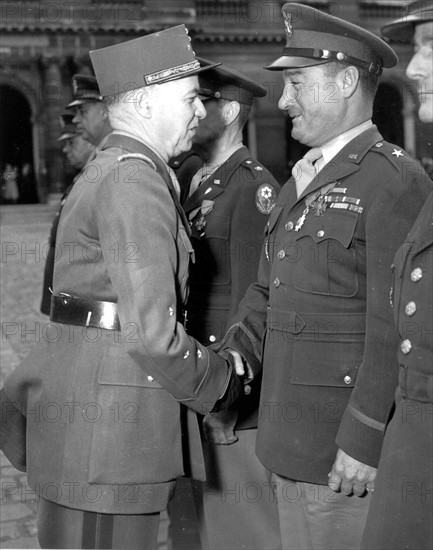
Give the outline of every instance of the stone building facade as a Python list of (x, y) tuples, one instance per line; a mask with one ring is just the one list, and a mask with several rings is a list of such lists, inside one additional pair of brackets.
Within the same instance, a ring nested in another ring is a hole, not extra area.
[[(268, 89), (268, 95), (255, 106), (245, 136), (250, 149), (283, 183), (288, 176), (291, 167), (304, 151), (290, 136), (290, 122), (276, 107), (282, 87), (280, 74), (263, 70), (264, 66), (281, 54), (284, 43), (283, 21), (279, 12), (284, 1), (262, 0), (126, 0), (122, 3), (88, 0), (0, 1), (0, 168), (2, 172), (7, 163), (17, 166), (20, 177), (20, 202), (46, 202), (61, 193), (71, 176), (57, 139), (60, 133), (59, 116), (71, 98), (71, 76), (76, 73), (92, 73), (89, 51), (182, 23), (187, 26), (197, 55), (225, 63), (255, 79)], [(397, 45), (400, 63), (383, 77), (375, 106), (375, 120), (386, 138), (404, 147), (427, 164), (431, 161), (431, 126), (418, 123), (415, 88), (405, 78), (404, 72), (411, 55), (412, 47), (405, 45)], [(363, 26), (376, 34), (385, 22), (402, 14), (408, 1), (329, 1), (304, 2)], [(24, 182), (24, 170), (28, 178)]]

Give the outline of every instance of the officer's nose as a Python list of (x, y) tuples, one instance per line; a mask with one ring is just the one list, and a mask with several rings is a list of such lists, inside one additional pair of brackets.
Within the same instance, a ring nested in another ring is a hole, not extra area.
[(423, 62), (423, 48), (420, 48), (413, 56), (406, 70), (406, 76), (412, 80), (422, 80), (426, 65)]
[(278, 108), (281, 110), (287, 110), (289, 106), (295, 104), (299, 96), (299, 93), (292, 84), (285, 84), (283, 91), (278, 103)]
[(201, 119), (205, 118), (206, 114), (206, 110), (203, 103), (199, 97), (197, 97), (196, 100), (196, 114), (197, 118)]

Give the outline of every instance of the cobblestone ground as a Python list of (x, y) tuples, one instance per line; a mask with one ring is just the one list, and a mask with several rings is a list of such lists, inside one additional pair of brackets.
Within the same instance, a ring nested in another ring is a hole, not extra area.
[[(0, 262), (1, 334), (0, 357), (0, 386), (5, 378), (19, 363), (32, 347), (37, 339), (42, 337), (48, 318), (39, 312), (47, 240), (51, 223), (54, 216), (56, 207), (43, 205), (26, 205), (0, 207), (0, 239), (2, 248)], [(1, 483), (0, 548), (39, 548), (36, 535), (36, 496), (27, 484), (26, 474), (13, 468), (4, 455), (0, 452)], [(185, 536), (180, 546), (172, 550), (198, 550), (197, 535), (186, 520), (180, 527)], [(171, 546), (168, 540), (169, 517), (164, 513), (161, 518), (159, 538), (159, 550), (165, 550)]]
[[(1, 208), (0, 231), (2, 249), (0, 267), (1, 271), (0, 288), (2, 325), (0, 355), (0, 380), (2, 385), (5, 378), (18, 364), (31, 348), (39, 332), (47, 321), (47, 317), (39, 312), (44, 262), (43, 255), (50, 227), (50, 222), (55, 212), (53, 208), (42, 206), (12, 206)], [(2, 548), (39, 548), (36, 536), (36, 497), (27, 484), (26, 474), (13, 468), (2, 453), (0, 457), (1, 473), (1, 537), (0, 542)]]

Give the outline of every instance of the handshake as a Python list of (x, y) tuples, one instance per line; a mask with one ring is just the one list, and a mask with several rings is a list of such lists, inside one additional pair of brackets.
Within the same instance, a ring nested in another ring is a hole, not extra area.
[(229, 445), (235, 443), (238, 439), (234, 432), (235, 427), (238, 415), (237, 408), (239, 401), (243, 395), (248, 395), (250, 391), (250, 386), (244, 383), (246, 374), (243, 361), (239, 353), (233, 350), (225, 350), (224, 354), (231, 368), (230, 378), (225, 392), (221, 399), (218, 400), (210, 413), (206, 414), (203, 420), (203, 429), (205, 438), (209, 441), (219, 445)]

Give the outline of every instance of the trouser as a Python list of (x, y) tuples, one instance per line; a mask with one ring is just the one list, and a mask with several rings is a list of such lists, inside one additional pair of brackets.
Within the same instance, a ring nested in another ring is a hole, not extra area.
[(273, 474), (272, 479), (277, 497), (283, 550), (359, 550), (371, 498), (369, 493), (362, 497), (347, 496), (342, 493), (336, 493), (327, 486), (295, 481)]
[(160, 513), (136, 515), (124, 515), (104, 514), (73, 509), (62, 506), (41, 497), (38, 507), (37, 516), (38, 538), (41, 548), (109, 549), (127, 549), (156, 550), (157, 542)]
[[(271, 473), (261, 464), (255, 453), (256, 429), (237, 430), (238, 441), (231, 445), (216, 445), (203, 441), (206, 466), (207, 483), (192, 481), (192, 490), (190, 484), (178, 484), (174, 497), (169, 506), (169, 512), (171, 523), (171, 534), (173, 550), (187, 548), (182, 528), (190, 529), (198, 519), (202, 550), (266, 550), (281, 550), (281, 544), (276, 497), (273, 492), (271, 481)], [(193, 518), (185, 503), (186, 498), (190, 501), (195, 500), (195, 513)]]

